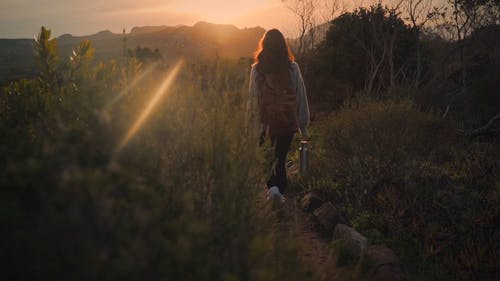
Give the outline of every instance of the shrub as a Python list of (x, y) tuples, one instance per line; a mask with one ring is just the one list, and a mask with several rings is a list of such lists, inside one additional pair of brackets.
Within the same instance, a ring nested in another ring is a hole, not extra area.
[(322, 173), (327, 173), (347, 188), (343, 198), (360, 206), (381, 187), (391, 185), (399, 185), (424, 177), (422, 169), (430, 161), (445, 159), (449, 153), (442, 148), (450, 145), (451, 131), (442, 120), (431, 114), (420, 112), (408, 101), (393, 101), (383, 102), (367, 100), (361, 100), (347, 105), (336, 114), (331, 115), (319, 125), (321, 133), (317, 141), (322, 153), (318, 158), (318, 166), (324, 167)]
[(497, 144), (479, 142), (467, 143), (454, 134), (451, 126), (437, 116), (417, 110), (410, 101), (376, 101), (362, 98), (347, 105), (336, 113), (318, 122), (312, 132), (310, 176), (304, 179), (311, 188), (318, 189), (329, 200), (335, 201), (347, 219), (362, 233), (368, 236), (372, 243), (386, 244), (393, 248), (412, 274), (410, 279), (468, 280), (479, 276), (486, 280), (495, 275), (490, 261), (498, 259), (498, 242), (493, 242), (492, 237), (497, 237), (499, 233), (494, 227), (498, 212), (498, 177), (499, 157)]

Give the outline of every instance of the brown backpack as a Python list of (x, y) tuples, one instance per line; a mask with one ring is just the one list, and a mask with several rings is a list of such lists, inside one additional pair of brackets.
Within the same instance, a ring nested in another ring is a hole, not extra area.
[(297, 131), (298, 127), (297, 113), (298, 103), (296, 94), (290, 85), (285, 89), (278, 89), (273, 87), (269, 80), (270, 79), (269, 75), (264, 75), (264, 79), (260, 92), (259, 101), (261, 120), (262, 123), (269, 126), (269, 133), (271, 137), (277, 137), (291, 134)]

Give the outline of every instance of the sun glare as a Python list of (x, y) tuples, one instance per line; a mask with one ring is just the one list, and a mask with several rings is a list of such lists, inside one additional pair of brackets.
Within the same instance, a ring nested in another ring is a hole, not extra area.
[(159, 63), (153, 63), (147, 68), (138, 76), (124, 89), (109, 102), (104, 108), (105, 111), (109, 109), (112, 106), (119, 101), (132, 89), (155, 69), (158, 64)]
[(115, 154), (125, 147), (127, 144), (137, 133), (162, 97), (166, 94), (177, 76), (184, 62), (182, 58), (170, 71), (146, 106), (137, 119), (130, 128), (120, 143), (115, 152)]

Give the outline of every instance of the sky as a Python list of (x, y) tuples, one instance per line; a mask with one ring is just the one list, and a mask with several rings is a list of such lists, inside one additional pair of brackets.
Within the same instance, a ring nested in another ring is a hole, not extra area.
[(116, 33), (121, 33), (124, 27), (128, 33), (133, 26), (169, 25), (176, 25), (180, 24), (191, 25), (199, 21), (206, 21), (214, 23), (231, 23), (241, 28), (260, 26), (267, 28), (276, 27), (282, 29), (284, 33), (293, 33), (296, 20), (291, 13), (280, 0), (100, 0), (0, 0), (0, 38), (32, 38), (39, 30), (42, 25), (52, 30), (53, 37), (68, 33), (76, 36), (92, 34), (104, 30), (109, 30)]
[[(204, 21), (215, 23), (233, 24), (240, 28), (260, 26), (266, 29), (273, 28), (278, 28), (288, 37), (296, 37), (299, 29), (298, 20), (281, 0), (0, 0), (0, 38), (33, 38), (42, 25), (50, 29), (53, 36), (69, 33), (75, 36), (88, 35), (107, 30), (116, 33), (121, 33), (124, 27), (127, 33), (133, 26), (186, 25), (192, 25), (199, 21)], [(381, 0), (316, 0), (320, 2), (325, 1), (329, 3), (336, 1), (342, 2), (346, 10), (350, 10), (355, 7), (365, 6)], [(390, 4), (399, 0), (383, 0), (384, 4)], [(438, 3), (447, 0), (433, 0)]]

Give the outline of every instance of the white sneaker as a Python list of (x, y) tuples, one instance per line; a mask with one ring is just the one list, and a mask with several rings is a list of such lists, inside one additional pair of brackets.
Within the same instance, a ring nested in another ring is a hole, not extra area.
[(267, 200), (271, 201), (274, 207), (275, 206), (279, 206), (277, 205), (282, 204), (285, 202), (285, 198), (284, 197), (280, 192), (278, 187), (276, 186), (272, 186), (268, 191), (267, 196)]

